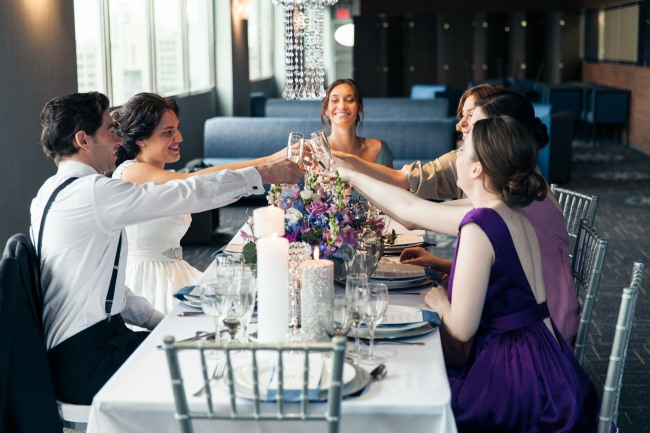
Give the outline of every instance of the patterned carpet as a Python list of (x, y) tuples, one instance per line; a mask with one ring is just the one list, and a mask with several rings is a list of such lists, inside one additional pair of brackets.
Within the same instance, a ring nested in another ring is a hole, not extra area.
[[(581, 192), (601, 196), (594, 227), (609, 243), (588, 339), (584, 365), (600, 393), (603, 389), (622, 288), (629, 283), (633, 261), (642, 261), (650, 268), (650, 174), (650, 157), (629, 147), (618, 144), (592, 147), (576, 143), (574, 147), (571, 181), (560, 186)], [(624, 383), (620, 406), (619, 423), (620, 431), (635, 432), (650, 432), (650, 306), (648, 272), (646, 268), (646, 279), (640, 294), (625, 368)], [(243, 224), (253, 208), (266, 202), (249, 200), (226, 207), (220, 211), (218, 232), (210, 246), (185, 245), (184, 254), (186, 260), (203, 270), (211, 260), (209, 256), (214, 250), (227, 242)], [(436, 253), (445, 257), (452, 257), (454, 243), (445, 237), (440, 237)]]

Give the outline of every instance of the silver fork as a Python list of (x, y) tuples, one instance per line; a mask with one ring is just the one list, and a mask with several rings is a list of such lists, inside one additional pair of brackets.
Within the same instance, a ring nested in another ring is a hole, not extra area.
[(198, 397), (202, 395), (206, 392), (208, 387), (214, 382), (222, 378), (224, 374), (225, 370), (226, 364), (221, 362), (218, 362), (207, 385), (202, 386), (200, 389), (193, 394), (194, 397)]

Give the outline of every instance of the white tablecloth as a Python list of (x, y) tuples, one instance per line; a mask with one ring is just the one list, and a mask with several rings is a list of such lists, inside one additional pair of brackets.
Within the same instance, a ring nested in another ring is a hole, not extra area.
[[(457, 432), (450, 404), (450, 390), (445, 370), (438, 330), (412, 341), (424, 341), (426, 346), (382, 345), (378, 347), (387, 356), (388, 375), (382, 381), (373, 383), (367, 391), (359, 397), (343, 400), (341, 433), (365, 432), (452, 433)], [(208, 317), (179, 317), (177, 313), (187, 310), (199, 311), (179, 303), (168, 315), (94, 398), (88, 427), (88, 433), (139, 433), (143, 432), (174, 433), (179, 431), (174, 415), (174, 402), (168, 369), (164, 351), (155, 347), (161, 344), (164, 336), (172, 335), (177, 339), (184, 339), (195, 335), (196, 330), (212, 331), (213, 325)], [(195, 431), (250, 432), (311, 432), (324, 431), (324, 423), (284, 422), (201, 421), (194, 424)], [(200, 374), (198, 361), (183, 357), (183, 352), (180, 357), (181, 367), (192, 362), (196, 369), (188, 373), (184, 371), (186, 388), (190, 394), (200, 387)], [(393, 294), (390, 303), (423, 308), (422, 295)], [(215, 389), (219, 401), (226, 402), (226, 388), (220, 394), (218, 385)], [(196, 398), (190, 397), (189, 404), (204, 404), (204, 397)]]

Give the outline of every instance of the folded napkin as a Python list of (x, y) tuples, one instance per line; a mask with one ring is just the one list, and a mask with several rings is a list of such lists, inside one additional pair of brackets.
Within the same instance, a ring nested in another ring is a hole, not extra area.
[(397, 306), (389, 306), (389, 307), (384, 316), (384, 320), (379, 325), (379, 327), (401, 327), (415, 323), (428, 322), (435, 326), (440, 326), (440, 319), (438, 313), (432, 310), (424, 309), (421, 310), (413, 308), (405, 308)]
[(186, 286), (180, 289), (175, 293), (173, 295), (174, 298), (181, 300), (186, 300), (188, 296), (195, 299), (198, 298), (198, 295), (192, 293), (196, 286), (192, 285), (188, 286)]

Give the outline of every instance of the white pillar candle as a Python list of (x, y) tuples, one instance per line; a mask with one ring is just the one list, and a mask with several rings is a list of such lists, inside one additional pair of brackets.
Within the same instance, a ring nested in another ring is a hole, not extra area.
[(253, 220), (254, 236), (257, 238), (269, 237), (275, 234), (280, 237), (284, 236), (285, 232), (285, 213), (283, 209), (275, 206), (269, 206), (253, 210)]
[(282, 237), (273, 236), (258, 239), (256, 243), (257, 249), (258, 313), (258, 341), (263, 342), (285, 342), (288, 327), (289, 307), (288, 280), (288, 257), (289, 243), (287, 239)]
[(332, 261), (328, 260), (319, 260), (315, 253), (316, 259), (303, 261), (301, 265), (302, 272), (301, 283), (301, 329), (309, 341), (330, 341), (326, 331), (326, 321), (330, 311), (334, 290), (333, 286), (334, 274), (334, 265)]

